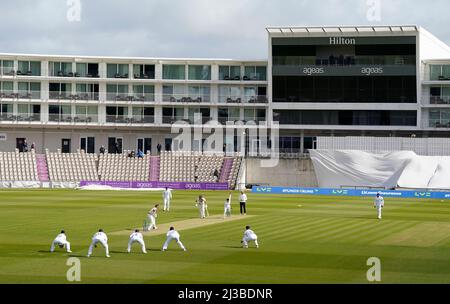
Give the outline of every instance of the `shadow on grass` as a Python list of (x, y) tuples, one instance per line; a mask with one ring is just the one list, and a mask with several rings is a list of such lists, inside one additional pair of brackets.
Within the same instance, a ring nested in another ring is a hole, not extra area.
[(244, 247), (240, 246), (221, 246), (224, 248), (238, 249), (242, 249)]

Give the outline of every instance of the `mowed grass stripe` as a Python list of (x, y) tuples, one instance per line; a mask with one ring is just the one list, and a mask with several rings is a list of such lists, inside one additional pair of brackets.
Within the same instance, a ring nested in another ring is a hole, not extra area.
[(290, 231), (290, 233), (295, 234), (301, 233), (302, 231), (306, 231), (310, 229), (313, 229), (317, 227), (321, 227), (326, 223), (330, 221), (329, 219), (315, 219), (314, 221), (310, 222), (305, 222), (294, 227), (285, 227), (282, 229), (268, 229), (260, 231), (260, 234), (267, 238), (269, 238), (273, 237), (277, 238), (287, 231)]
[(388, 235), (415, 225), (415, 222), (401, 221), (394, 221), (374, 223), (369, 227), (363, 229), (354, 235), (344, 236), (347, 241), (351, 242), (359, 239), (363, 236), (365, 240), (369, 240), (372, 237), (378, 237), (382, 235), (387, 234)]
[[(298, 238), (302, 238), (305, 234), (314, 233), (314, 231), (320, 228), (327, 227), (328, 227), (328, 224), (332, 225), (335, 223), (339, 222), (339, 219), (332, 220), (328, 219), (323, 219), (321, 220), (317, 220), (315, 221), (311, 224), (305, 223), (305, 224), (294, 227), (287, 228), (280, 232), (278, 231), (272, 232), (271, 236), (272, 235), (277, 236), (277, 238), (284, 239), (289, 238), (289, 236), (291, 236), (296, 239)], [(288, 236), (282, 233), (283, 232), (290, 232)]]
[[(360, 238), (368, 232), (366, 231), (372, 231), (375, 229), (382, 229), (379, 221), (375, 220), (371, 223), (365, 222), (366, 223), (361, 223), (361, 224), (358, 229), (352, 229), (340, 232), (339, 234), (335, 234), (331, 236), (327, 237), (328, 241), (341, 241), (346, 240), (349, 238), (362, 239)], [(385, 222), (382, 228), (387, 230), (385, 231), (389, 231), (390, 228), (398, 224), (395, 222)]]
[[(364, 222), (360, 220), (352, 221), (341, 220), (339, 224), (328, 227), (328, 229), (321, 229), (313, 232), (315, 233), (310, 235), (302, 238), (303, 241), (313, 241), (327, 238), (327, 236), (332, 235), (339, 234), (345, 231), (352, 231), (356, 228), (360, 227), (364, 225)], [(290, 236), (286, 239), (289, 240)]]

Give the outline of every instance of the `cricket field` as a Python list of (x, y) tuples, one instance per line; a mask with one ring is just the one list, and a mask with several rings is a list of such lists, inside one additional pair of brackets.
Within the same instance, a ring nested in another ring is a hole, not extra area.
[[(142, 254), (138, 245), (134, 245), (130, 255), (126, 250), (129, 235), (134, 228), (141, 228), (148, 211), (155, 203), (162, 203), (161, 192), (56, 190), (1, 190), (0, 195), (0, 283), (75, 283), (67, 281), (66, 274), (70, 267), (66, 264), (69, 257), (79, 258), (81, 284), (98, 283), (289, 283), (367, 283), (368, 259), (374, 257), (380, 260), (381, 283), (450, 283), (450, 201), (391, 199), (387, 197), (382, 220), (377, 220), (372, 198), (323, 197), (257, 194), (248, 193), (248, 216), (239, 215), (238, 192), (233, 193), (231, 219), (223, 219), (223, 204), (229, 193), (220, 191), (202, 192), (207, 199), (210, 217), (204, 220), (199, 219), (194, 200), (201, 193), (194, 191), (174, 191), (170, 213), (160, 211), (157, 220), (158, 230), (144, 233), (148, 254)], [(104, 249), (99, 245), (91, 258), (85, 258), (92, 236), (101, 227), (108, 234), (111, 258), (104, 258)], [(181, 233), (181, 240), (189, 251), (184, 252), (173, 242), (166, 253), (161, 251), (167, 229), (172, 226)], [(259, 237), (260, 248), (242, 249), (240, 242), (246, 225), (250, 225)], [(49, 252), (51, 242), (61, 229), (65, 230), (73, 252), (69, 254), (58, 247), (54, 253)]]

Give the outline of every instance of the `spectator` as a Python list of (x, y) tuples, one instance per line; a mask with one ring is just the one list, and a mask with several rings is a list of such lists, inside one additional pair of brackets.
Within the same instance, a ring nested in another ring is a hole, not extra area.
[(99, 152), (100, 150), (100, 154), (105, 154), (105, 148), (103, 145), (101, 146)]
[(31, 150), (36, 150), (36, 146), (34, 142), (33, 142), (31, 146)]
[(219, 179), (219, 171), (216, 169), (215, 169), (213, 174), (214, 176), (215, 178), (216, 176), (216, 181), (220, 180)]
[(26, 140), (25, 139), (22, 145), (22, 148), (23, 152), (28, 152), (28, 145)]
[(131, 151), (128, 155), (129, 158), (134, 158), (135, 156), (135, 152), (133, 151)]
[(139, 158), (143, 158), (144, 156), (144, 154), (142, 150), (138, 149), (137, 153), (137, 157)]
[(119, 145), (117, 141), (114, 143), (114, 152), (115, 154), (119, 154)]
[(158, 143), (157, 147), (157, 151), (159, 155), (161, 152), (162, 147), (160, 143)]

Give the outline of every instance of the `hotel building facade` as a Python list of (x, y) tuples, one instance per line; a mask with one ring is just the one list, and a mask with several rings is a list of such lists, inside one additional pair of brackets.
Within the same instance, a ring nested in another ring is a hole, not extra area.
[[(172, 148), (175, 135), (170, 132), (173, 122), (182, 120), (192, 123), (197, 113), (201, 114), (203, 122), (214, 120), (224, 123), (228, 121), (266, 122), (268, 126), (279, 123), (279, 148), (281, 152), (300, 153), (315, 146), (316, 136), (388, 136), (446, 137), (450, 136), (450, 47), (419, 26), (347, 26), (343, 27), (268, 27), (268, 60), (137, 58), (0, 54), (0, 150), (8, 151), (21, 147), (25, 138), (29, 145), (34, 142), (39, 153), (45, 148), (52, 151), (73, 152), (79, 148), (93, 154), (102, 146), (111, 151), (116, 142), (122, 150), (140, 150), (156, 153), (157, 145), (161, 144), (163, 150)], [(202, 142), (198, 140), (191, 143), (194, 150), (200, 149)], [(248, 138), (248, 142), (259, 142), (260, 138)]]

